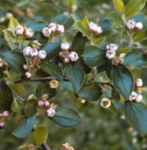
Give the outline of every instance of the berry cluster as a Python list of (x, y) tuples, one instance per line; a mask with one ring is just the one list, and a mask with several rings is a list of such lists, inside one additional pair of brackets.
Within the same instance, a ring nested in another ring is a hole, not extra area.
[(34, 35), (34, 33), (32, 29), (25, 26), (19, 25), (18, 25), (15, 30), (16, 35), (28, 37), (26, 38), (32, 38)]
[(66, 42), (65, 42), (61, 44), (61, 48), (62, 50), (59, 54), (59, 55), (62, 59), (64, 62), (65, 63), (75, 62), (78, 61), (79, 57), (78, 53), (74, 51), (70, 51), (70, 47), (71, 47), (70, 43)]
[(93, 22), (90, 22), (88, 25), (90, 31), (94, 33), (95, 35), (99, 35), (103, 33), (103, 30), (101, 26), (99, 26)]
[(7, 111), (2, 111), (4, 112), (0, 113), (0, 129), (4, 128), (5, 127), (5, 123), (8, 118), (10, 115), (11, 114)]
[(48, 26), (43, 28), (42, 31), (43, 36), (47, 38), (51, 36), (51, 35), (64, 33), (64, 29), (65, 30), (63, 25), (58, 24), (54, 23), (50, 23), (49, 25), (48, 23)]
[(143, 30), (143, 23), (141, 22), (136, 22), (135, 20), (131, 19), (132, 20), (128, 20), (126, 24), (127, 28), (132, 31), (138, 31)]

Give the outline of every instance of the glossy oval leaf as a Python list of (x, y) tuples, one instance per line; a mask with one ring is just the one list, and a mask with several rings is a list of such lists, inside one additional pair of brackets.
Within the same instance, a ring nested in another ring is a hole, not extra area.
[(111, 72), (111, 76), (114, 86), (117, 92), (118, 91), (124, 98), (128, 99), (133, 89), (134, 84), (133, 82), (133, 78), (130, 72), (126, 67), (122, 65), (117, 65), (119, 66), (113, 66)]
[(125, 105), (125, 111), (126, 117), (127, 119), (136, 130), (141, 134), (147, 134), (147, 108), (142, 104), (135, 103), (129, 102), (128, 101)]
[(36, 123), (37, 125), (38, 120), (36, 116), (31, 116), (33, 117), (30, 117), (25, 120), (24, 121), (21, 125), (17, 128), (16, 129), (13, 133), (13, 135), (17, 137), (18, 138), (24, 138), (28, 136), (32, 131), (33, 128)]
[(113, 0), (113, 4), (117, 12), (122, 13), (124, 13), (125, 9), (125, 6), (123, 0)]
[(87, 85), (81, 88), (81, 90), (79, 92), (79, 96), (84, 99), (88, 101), (97, 101), (101, 95), (101, 89), (98, 84), (94, 83), (94, 84)]
[(59, 125), (63, 127), (73, 127), (77, 126), (80, 122), (80, 118), (77, 112), (71, 109), (65, 108), (60, 108), (62, 107), (58, 108), (57, 107), (57, 111), (55, 117), (53, 117), (53, 121)]
[(102, 49), (92, 46), (88, 47), (87, 47), (84, 52), (83, 55), (84, 62), (89, 66), (99, 66), (103, 63), (105, 55), (104, 53), (106, 52)]

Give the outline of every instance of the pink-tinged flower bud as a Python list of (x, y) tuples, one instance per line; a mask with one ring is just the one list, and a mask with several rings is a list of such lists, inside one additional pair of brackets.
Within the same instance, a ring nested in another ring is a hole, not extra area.
[(52, 107), (48, 109), (47, 112), (47, 116), (50, 117), (54, 117), (56, 115), (56, 111), (54, 107), (53, 109)]
[(136, 87), (143, 87), (143, 80), (140, 78), (139, 77), (136, 81)]
[(25, 30), (23, 26), (22, 25), (18, 25), (15, 30), (16, 35), (23, 35), (23, 34)]
[(48, 27), (44, 27), (42, 30), (42, 32), (43, 36), (47, 38), (51, 35), (51, 31)]
[(30, 56), (33, 57), (39, 56), (38, 55), (38, 49), (35, 48), (34, 47), (30, 53)]
[(135, 28), (139, 30), (143, 30), (143, 23), (142, 22), (138, 22), (135, 24)]
[(143, 101), (143, 95), (142, 94), (138, 94), (136, 98), (136, 102), (140, 103), (141, 102)]
[(133, 19), (129, 20), (128, 20), (126, 24), (127, 28), (130, 30), (134, 30), (136, 23)]
[(25, 36), (28, 38), (32, 38), (34, 35), (34, 33), (32, 29), (30, 28), (26, 28), (25, 31)]
[(137, 93), (133, 91), (129, 97), (130, 102), (131, 101), (135, 101), (138, 95)]
[(39, 100), (38, 102), (38, 106), (41, 107), (45, 106), (44, 105), (44, 101), (43, 100)]
[(4, 111), (3, 114), (4, 117), (9, 117), (10, 113), (8, 111)]
[(65, 30), (63, 25), (57, 25), (57, 27), (56, 31), (61, 32), (59, 33), (64, 33)]
[(46, 108), (49, 107), (50, 103), (46, 100), (44, 101), (44, 105)]
[(0, 129), (3, 129), (5, 127), (5, 123), (4, 122), (0, 122)]
[(25, 47), (23, 50), (23, 55), (26, 56), (30, 56), (30, 55), (33, 50), (33, 48), (28, 46), (29, 47)]
[(71, 45), (70, 43), (66, 42), (62, 43), (61, 44), (61, 49), (64, 50), (69, 50)]
[(41, 59), (45, 59), (47, 56), (47, 52), (44, 50), (40, 50), (38, 53), (38, 57)]

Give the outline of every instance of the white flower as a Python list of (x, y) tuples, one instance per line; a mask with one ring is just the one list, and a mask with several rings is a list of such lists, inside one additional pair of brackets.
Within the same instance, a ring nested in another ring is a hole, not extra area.
[(139, 77), (136, 81), (136, 86), (139, 87), (143, 87), (143, 80), (140, 78)]
[(113, 59), (116, 55), (116, 51), (112, 51), (108, 50), (106, 52), (106, 57), (109, 59)]
[(139, 29), (137, 30), (142, 30), (143, 28), (143, 23), (142, 22), (138, 22), (135, 24), (135, 28)]
[(26, 72), (25, 75), (27, 79), (28, 77), (28, 79), (32, 77), (32, 74), (30, 72)]
[(7, 12), (6, 14), (6, 18), (8, 18), (8, 19), (12, 17), (13, 15), (11, 12)]
[(48, 24), (48, 28), (52, 27), (56, 27), (57, 24), (53, 22)]
[(51, 29), (50, 31), (48, 27), (44, 27), (42, 30), (42, 32), (43, 36), (48, 38), (50, 36), (51, 32)]
[(102, 98), (101, 103), (100, 101), (100, 106), (106, 109), (110, 107), (111, 105), (111, 100), (107, 98)]
[(4, 128), (5, 127), (5, 123), (4, 122), (0, 122), (0, 129)]
[(26, 28), (25, 30), (25, 34), (27, 38), (32, 38), (34, 35), (34, 33), (32, 29), (30, 28)]
[(126, 25), (129, 30), (133, 30), (135, 28), (136, 24), (136, 22), (132, 19), (130, 20), (128, 20), (126, 24)]
[(47, 56), (47, 54), (45, 50), (40, 50), (38, 53), (38, 57), (41, 59), (45, 59)]
[(32, 48), (32, 52), (31, 50), (30, 55), (32, 57), (34, 57), (38, 56), (38, 50), (36, 48)]
[(129, 97), (130, 102), (131, 101), (135, 101), (138, 95), (138, 92), (137, 94), (134, 90)]
[(45, 106), (44, 105), (44, 101), (43, 100), (39, 100), (38, 102), (38, 106), (41, 107)]
[(113, 51), (117, 51), (118, 49), (118, 45), (114, 43), (109, 43), (111, 44), (106, 45), (106, 50)]
[(142, 102), (143, 99), (143, 95), (142, 94), (138, 94), (136, 98), (136, 102), (139, 102), (137, 103)]
[(23, 35), (23, 34), (25, 30), (23, 26), (22, 25), (18, 25), (15, 30), (16, 35)]
[(103, 30), (101, 26), (99, 26), (93, 22), (90, 22), (89, 25), (88, 25), (90, 30), (98, 34), (100, 34), (104, 31)]
[(47, 116), (50, 117), (54, 117), (56, 113), (56, 112), (55, 108), (50, 107), (47, 111)]
[(64, 33), (65, 30), (63, 25), (57, 25), (57, 29), (56, 30), (61, 33)]
[(55, 32), (57, 29), (57, 24), (55, 23), (50, 23), (48, 26), (48, 27), (50, 31), (51, 32)]
[(66, 42), (62, 43), (61, 44), (61, 49), (65, 50), (69, 50), (71, 45), (70, 43)]
[(7, 117), (11, 114), (7, 111), (5, 111), (2, 113), (4, 117)]
[(50, 103), (46, 100), (44, 102), (44, 106), (47, 107), (49, 107)]
[(31, 52), (32, 52), (33, 48), (28, 46), (29, 47), (25, 47), (23, 50), (23, 55), (26, 56), (30, 56)]
[(69, 57), (72, 62), (76, 62), (79, 58), (78, 53), (74, 51), (72, 51), (69, 53)]

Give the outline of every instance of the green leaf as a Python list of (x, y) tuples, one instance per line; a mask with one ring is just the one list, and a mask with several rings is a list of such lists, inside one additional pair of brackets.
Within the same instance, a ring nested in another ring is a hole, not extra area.
[(92, 46), (88, 47), (87, 47), (84, 52), (83, 54), (83, 58), (85, 62), (88, 66), (101, 66), (99, 65), (103, 64), (104, 59), (105, 55), (105, 51), (102, 49)]
[(142, 104), (135, 103), (129, 102), (128, 101), (125, 105), (125, 112), (127, 120), (131, 123), (134, 128), (141, 134), (147, 134), (147, 108)]
[(15, 31), (16, 28), (19, 24), (20, 26), (20, 24), (16, 18), (14, 17), (10, 17), (9, 22), (8, 28), (11, 30)]
[(73, 127), (77, 126), (80, 122), (80, 118), (77, 112), (71, 109), (65, 108), (60, 108), (62, 107), (58, 108), (57, 108), (55, 117), (53, 117), (53, 121), (57, 123), (59, 125), (63, 127)]
[(113, 4), (117, 12), (122, 13), (124, 13), (125, 9), (125, 6), (123, 0), (113, 0)]
[(36, 128), (34, 132), (33, 130), (33, 134), (32, 134), (34, 142), (36, 143), (34, 144), (40, 145), (44, 143), (46, 143), (48, 136), (48, 128), (45, 126), (40, 126)]
[(72, 65), (65, 67), (64, 72), (65, 75), (69, 80), (72, 84), (73, 88), (74, 88), (75, 92), (78, 92), (80, 89), (82, 85), (84, 78), (84, 72), (82, 68), (78, 66), (70, 66)]
[(0, 57), (6, 61), (10, 66), (10, 68), (17, 72), (18, 72), (22, 71), (23, 67), (23, 65), (25, 62), (24, 58), (21, 54), (12, 52), (7, 50), (2, 51), (0, 53)]
[(128, 99), (133, 89), (134, 83), (133, 85), (133, 80), (132, 76), (130, 72), (126, 67), (122, 65), (117, 65), (119, 66), (113, 66), (111, 72), (111, 76), (114, 86), (117, 92), (118, 91), (123, 97), (124, 95), (124, 98)]
[(79, 96), (84, 99), (88, 101), (97, 101), (101, 95), (101, 88), (97, 85), (99, 84), (94, 83), (94, 84), (87, 85), (81, 88), (81, 90), (79, 92)]
[(146, 1), (147, 0), (134, 0), (136, 1), (132, 0), (129, 0), (129, 1), (126, 7), (125, 15), (130, 18), (131, 17), (135, 16), (136, 15), (145, 7)]
[(140, 68), (141, 69), (146, 63), (145, 58), (142, 52), (141, 52), (137, 50), (136, 51), (134, 50), (130, 52), (126, 55), (126, 56), (124, 60), (124, 65), (133, 67), (134, 68)]
[(41, 71), (42, 70), (48, 74), (52, 76), (57, 76), (57, 77), (61, 76), (61, 72), (59, 67), (55, 64), (51, 62), (48, 61), (50, 60), (46, 60), (42, 62), (40, 66), (41, 67)]
[(82, 54), (82, 53), (84, 50), (87, 39), (88, 38), (83, 37), (83, 36), (79, 31), (74, 38), (72, 44), (71, 48), (72, 47), (71, 49), (78, 52), (78, 54)]
[(48, 55), (48, 57), (52, 57), (56, 55), (56, 53), (57, 55), (60, 50), (60, 40), (57, 40), (57, 41), (49, 43), (46, 44), (42, 49), (46, 50), (46, 51)]
[(0, 110), (11, 110), (11, 106), (13, 102), (13, 96), (12, 92), (5, 82), (6, 81), (1, 80), (0, 83)]
[(20, 127), (16, 128), (16, 129), (13, 133), (13, 135), (17, 137), (18, 138), (24, 138), (28, 136), (32, 131), (33, 128), (35, 124), (37, 124), (38, 121), (36, 116), (32, 116), (32, 117), (27, 118), (22, 124)]

